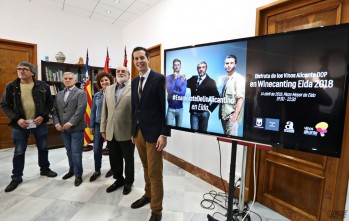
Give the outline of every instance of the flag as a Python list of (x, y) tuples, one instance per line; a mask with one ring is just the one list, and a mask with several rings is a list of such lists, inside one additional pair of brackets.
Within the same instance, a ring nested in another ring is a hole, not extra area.
[(110, 73), (109, 64), (109, 60), (110, 60), (108, 51), (108, 47), (107, 49), (107, 54), (104, 67), (104, 72)]
[[(85, 120), (87, 123), (88, 124), (90, 123), (90, 119), (92, 104), (92, 91), (91, 82), (89, 76), (89, 67), (88, 62), (89, 60), (88, 55), (88, 51), (87, 49), (86, 62), (84, 70), (84, 74), (85, 74), (82, 79), (82, 87), (83, 89), (86, 93), (87, 99), (87, 105), (86, 110), (84, 116)], [(93, 139), (93, 135), (90, 132), (89, 128), (85, 128), (84, 133), (84, 147), (86, 147), (91, 143)]]
[(128, 63), (127, 58), (126, 47), (125, 45), (124, 54), (124, 59), (123, 66), (126, 67), (127, 67), (127, 61)]

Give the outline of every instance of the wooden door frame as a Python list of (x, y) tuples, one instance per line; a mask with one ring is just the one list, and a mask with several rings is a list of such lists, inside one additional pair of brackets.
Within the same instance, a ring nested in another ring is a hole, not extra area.
[[(327, 157), (328, 162), (327, 166), (333, 166), (337, 168), (333, 176), (336, 180), (334, 186), (325, 186), (323, 194), (324, 195), (324, 199), (323, 203), (330, 206), (327, 211), (337, 211), (344, 212), (345, 210), (347, 192), (349, 173), (349, 134), (348, 136), (349, 128), (349, 114), (346, 114), (345, 121), (341, 158)], [(300, 7), (319, 2), (323, 2), (327, 4), (341, 4), (339, 9), (342, 13), (336, 17), (337, 24), (349, 22), (349, 13), (343, 13), (349, 11), (349, 0), (295, 0), (291, 1), (287, 0), (281, 0), (259, 8), (258, 7), (256, 14), (256, 36), (268, 33), (267, 26), (268, 17), (273, 16), (285, 11), (285, 8), (293, 9), (296, 7)], [(252, 175), (253, 155), (252, 151), (249, 151), (248, 158), (247, 169), (248, 173), (246, 179), (246, 196), (249, 200), (253, 194), (253, 179)], [(260, 155), (262, 151), (258, 151), (257, 160), (256, 164), (259, 165), (261, 161)], [(346, 109), (349, 110), (349, 96), (348, 96)], [(325, 211), (321, 211), (321, 217), (325, 217)]]
[[(33, 64), (36, 68), (37, 72), (35, 75), (36, 79), (37, 79), (39, 71), (38, 69), (37, 62), (37, 45), (32, 43), (23, 42), (5, 39), (0, 38), (0, 46), (2, 49), (16, 51), (20, 51), (26, 53), (28, 59), (25, 61), (27, 61)], [(0, 145), (0, 149), (5, 148), (10, 148), (14, 146), (9, 132), (9, 137), (4, 140), (1, 140)], [(8, 125), (9, 120), (5, 114), (3, 118), (1, 115), (0, 124), (3, 128), (3, 126), (7, 129), (11, 130), (9, 126)], [(31, 135), (28, 140), (28, 144), (32, 144), (34, 143), (34, 139), (32, 135)], [(18, 60), (17, 63), (13, 64), (13, 68), (14, 72), (17, 64), (23, 60)], [(5, 85), (4, 88), (0, 88), (0, 93), (2, 93), (5, 88)], [(4, 64), (3, 63), (1, 67), (0, 65), (0, 69), (4, 68)], [(17, 78), (14, 78), (9, 81), (15, 80)], [(1, 70), (0, 73), (2, 72)]]
[[(160, 65), (162, 61), (162, 45), (160, 44), (158, 44), (148, 48), (146, 49), (149, 51), (150, 61), (153, 56), (161, 55), (160, 56)], [(132, 57), (132, 53), (131, 56), (131, 80), (138, 76), (138, 72), (134, 65)], [(161, 73), (161, 68), (160, 66), (160, 70), (154, 70), (156, 71), (160, 73)]]
[(0, 44), (3, 44), (10, 47), (10, 46), (15, 47), (27, 48), (31, 48), (33, 53), (32, 56), (28, 56), (32, 58), (32, 60), (28, 60), (28, 62), (32, 63), (36, 68), (37, 69), (36, 78), (38, 77), (38, 73), (37, 58), (37, 44), (24, 42), (17, 41), (5, 39), (0, 38)]

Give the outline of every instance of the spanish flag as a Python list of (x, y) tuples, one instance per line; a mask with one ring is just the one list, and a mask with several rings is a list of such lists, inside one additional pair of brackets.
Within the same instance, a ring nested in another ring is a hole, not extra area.
[(124, 57), (123, 66), (126, 67), (127, 67), (128, 60), (127, 59), (126, 47), (125, 45), (124, 52)]
[[(91, 81), (89, 75), (89, 67), (88, 62), (89, 60), (88, 55), (88, 51), (87, 49), (86, 62), (84, 70), (85, 76), (81, 79), (83, 79), (82, 83), (83, 89), (86, 93), (87, 99), (87, 104), (86, 111), (84, 117), (86, 122), (88, 123), (90, 122), (90, 118), (92, 105), (92, 92)], [(93, 135), (90, 132), (89, 128), (85, 128), (84, 133), (84, 147), (86, 147), (91, 143), (93, 139)]]
[(107, 47), (107, 52), (104, 68), (104, 72), (109, 73), (110, 73), (109, 64), (110, 59), (109, 56), (108, 49)]

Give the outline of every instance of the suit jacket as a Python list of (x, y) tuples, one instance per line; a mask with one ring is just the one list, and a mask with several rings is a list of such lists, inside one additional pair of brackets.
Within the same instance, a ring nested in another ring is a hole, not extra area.
[(110, 142), (113, 138), (118, 141), (127, 141), (131, 139), (132, 121), (132, 116), (131, 93), (131, 81), (129, 80), (124, 87), (122, 92), (117, 99), (116, 104), (115, 101), (116, 83), (106, 88), (104, 98), (102, 109), (101, 119), (100, 132), (106, 132), (106, 139)]
[(165, 77), (161, 74), (158, 73), (151, 70), (143, 88), (141, 99), (139, 101), (138, 89), (140, 78), (139, 76), (135, 78), (132, 82), (132, 135), (135, 137), (138, 127), (141, 131), (145, 141), (151, 143), (155, 143), (160, 135), (169, 136), (171, 135), (170, 129), (165, 126)]
[(53, 113), (54, 121), (54, 125), (61, 124), (62, 126), (69, 121), (72, 125), (68, 132), (72, 132), (81, 130), (85, 129), (87, 125), (84, 118), (84, 115), (86, 111), (87, 101), (86, 92), (74, 86), (68, 97), (66, 102), (64, 102), (64, 90), (58, 92), (55, 99), (54, 108), (54, 115)]
[[(197, 88), (198, 75), (196, 75), (187, 80), (187, 87), (190, 88), (192, 97), (194, 96), (205, 97), (203, 96), (209, 97), (213, 96), (215, 98), (220, 98), (219, 93), (217, 89), (216, 82), (207, 75), (205, 79), (201, 82), (201, 83)], [(213, 112), (214, 110), (218, 105), (218, 103), (210, 102), (212, 103), (196, 101), (191, 101), (190, 104), (189, 112), (191, 113), (196, 112), (200, 112), (209, 111)]]

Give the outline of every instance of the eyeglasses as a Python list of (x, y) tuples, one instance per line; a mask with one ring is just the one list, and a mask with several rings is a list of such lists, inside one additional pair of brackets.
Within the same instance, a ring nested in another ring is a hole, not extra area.
[(31, 69), (27, 68), (17, 68), (17, 71), (22, 71), (27, 72)]
[(117, 73), (126, 73), (126, 71), (124, 70), (116, 70)]

